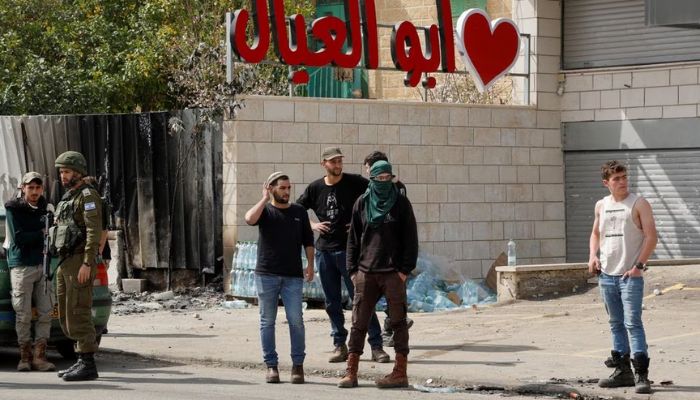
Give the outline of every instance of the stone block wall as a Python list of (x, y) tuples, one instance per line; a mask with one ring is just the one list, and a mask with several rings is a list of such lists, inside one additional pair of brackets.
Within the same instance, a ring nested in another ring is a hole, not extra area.
[(700, 117), (700, 63), (685, 63), (672, 65), (628, 68), (608, 68), (604, 69), (569, 71), (565, 72), (564, 90), (561, 99), (561, 114), (562, 122), (676, 118)]
[[(531, 75), (530, 88), (531, 104), (536, 105), (539, 110), (546, 110), (559, 111), (559, 98), (556, 94), (557, 84), (561, 61), (561, 0), (513, 0), (512, 9), (512, 18), (519, 27), (520, 31), (531, 35), (531, 51), (529, 60), (525, 59), (523, 52), (514, 69), (520, 71), (525, 71), (524, 63), (529, 62)], [(517, 86), (521, 82), (516, 80), (516, 98), (521, 98), (520, 93), (525, 89)]]
[(586, 264), (561, 264), (559, 265), (530, 265), (510, 267), (501, 266), (496, 268), (497, 272), (497, 292), (498, 302), (503, 302), (520, 299), (533, 300), (542, 300), (550, 298), (575, 294), (586, 290), (588, 285), (587, 281), (591, 277)]
[(519, 264), (563, 262), (565, 257), (565, 242), (563, 164), (558, 113), (537, 110), (530, 107), (480, 106), (352, 100), (267, 97), (250, 97), (245, 99), (245, 108), (224, 124), (224, 229), (225, 263), (230, 266), (236, 240), (256, 240), (258, 228), (246, 226), (244, 213), (260, 199), (263, 180), (275, 170), (283, 170), (291, 176), (294, 200), (301, 194), (307, 184), (325, 174), (319, 162), (321, 151), (325, 146), (340, 145), (345, 155), (345, 172), (360, 173), (363, 158), (376, 148), (387, 153), (398, 176), (405, 184), (417, 218), (422, 251), (445, 257), (449, 261), (455, 274), (473, 278), (483, 278), (494, 259), (503, 251), (510, 237), (518, 244)]

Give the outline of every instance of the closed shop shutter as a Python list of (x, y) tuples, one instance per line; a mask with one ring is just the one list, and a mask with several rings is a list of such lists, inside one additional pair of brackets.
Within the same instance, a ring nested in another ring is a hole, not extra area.
[(593, 222), (594, 207), (598, 200), (610, 193), (603, 185), (600, 173), (600, 165), (609, 160), (615, 159), (627, 163), (628, 167), (630, 191), (644, 196), (652, 206), (658, 231), (659, 242), (652, 258), (666, 259), (675, 258), (695, 258), (700, 256), (700, 149), (681, 150), (595, 151), (565, 152), (565, 172), (567, 255), (567, 262), (588, 262), (588, 245)]
[(645, 17), (645, 0), (564, 0), (563, 5), (563, 69), (573, 69), (646, 64), (700, 60), (700, 29), (670, 27), (646, 26)]

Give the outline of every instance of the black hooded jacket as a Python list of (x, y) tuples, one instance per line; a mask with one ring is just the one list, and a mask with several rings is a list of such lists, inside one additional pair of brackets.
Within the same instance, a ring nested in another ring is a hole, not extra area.
[(10, 246), (7, 259), (10, 268), (18, 266), (33, 266), (40, 265), (43, 260), (43, 245), (44, 233), (43, 235), (44, 224), (41, 217), (46, 214), (47, 203), (43, 195), (39, 200), (36, 208), (32, 207), (23, 197), (13, 199), (5, 203), (6, 215), (6, 220), (10, 241)]

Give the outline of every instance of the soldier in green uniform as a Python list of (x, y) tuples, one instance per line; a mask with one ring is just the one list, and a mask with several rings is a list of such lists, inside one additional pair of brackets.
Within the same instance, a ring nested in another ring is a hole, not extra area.
[(100, 196), (91, 186), (84, 183), (81, 179), (88, 174), (86, 161), (82, 154), (74, 151), (69, 151), (60, 155), (55, 162), (55, 167), (59, 169), (61, 184), (67, 190), (57, 207), (55, 215), (55, 225), (50, 230), (50, 240), (52, 251), (59, 257), (60, 263), (56, 274), (57, 284), (58, 309), (61, 327), (66, 336), (76, 341), (76, 351), (79, 360), (68, 369), (59, 371), (58, 376), (67, 381), (76, 381), (93, 380), (98, 378), (94, 355), (98, 348), (91, 312), (93, 282), (96, 271), (96, 257), (98, 253), (102, 229), (102, 204)]

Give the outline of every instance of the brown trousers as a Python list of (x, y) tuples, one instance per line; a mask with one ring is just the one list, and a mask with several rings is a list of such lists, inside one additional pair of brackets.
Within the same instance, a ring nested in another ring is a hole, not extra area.
[(366, 273), (359, 270), (353, 277), (355, 289), (352, 316), (352, 326), (348, 345), (350, 353), (363, 354), (364, 342), (370, 319), (375, 310), (376, 303), (382, 296), (386, 297), (388, 314), (394, 334), (394, 347), (397, 354), (409, 355), (409, 337), (407, 323), (407, 307), (406, 286), (397, 272), (377, 273)]

